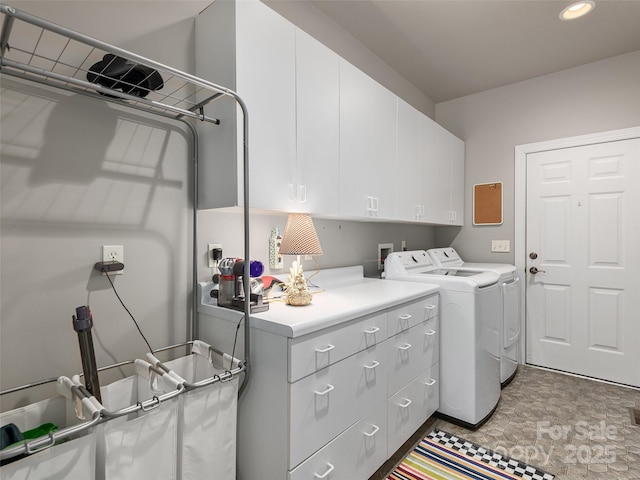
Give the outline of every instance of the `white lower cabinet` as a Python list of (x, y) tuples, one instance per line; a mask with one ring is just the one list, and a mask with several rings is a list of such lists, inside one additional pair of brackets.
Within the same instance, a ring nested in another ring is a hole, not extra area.
[(439, 408), (439, 364), (436, 363), (388, 400), (388, 443), (389, 455), (393, 454), (417, 429), (421, 424)]
[[(369, 478), (439, 407), (439, 294), (430, 293), (411, 301), (391, 303), (389, 307), (293, 338), (274, 331), (252, 327), (251, 340), (251, 370), (246, 390), (238, 400), (238, 479), (243, 480), (333, 480)], [(220, 338), (229, 337), (230, 333), (213, 322), (203, 322), (201, 329), (202, 337), (214, 346)], [(298, 310), (303, 314), (312, 310)]]
[(388, 459), (387, 436), (387, 412), (386, 401), (377, 406), (374, 412), (368, 415), (349, 428), (304, 462), (289, 473), (289, 480), (349, 479), (364, 479), (369, 477)]
[(290, 405), (290, 467), (297, 465), (341, 433), (361, 417), (364, 413), (373, 411), (378, 403), (385, 400), (386, 395), (385, 344), (382, 343), (355, 354), (339, 362), (291, 384)]

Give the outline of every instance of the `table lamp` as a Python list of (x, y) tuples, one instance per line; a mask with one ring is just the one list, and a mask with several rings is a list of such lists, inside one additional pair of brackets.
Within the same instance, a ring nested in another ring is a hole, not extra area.
[(279, 253), (283, 255), (296, 255), (297, 259), (293, 263), (287, 280), (284, 287), (286, 303), (290, 305), (300, 306), (307, 305), (311, 302), (312, 294), (308, 289), (306, 279), (304, 278), (302, 266), (300, 260), (300, 255), (322, 255), (323, 253), (318, 237), (311, 218), (308, 214), (293, 213), (288, 216), (287, 223), (282, 238)]

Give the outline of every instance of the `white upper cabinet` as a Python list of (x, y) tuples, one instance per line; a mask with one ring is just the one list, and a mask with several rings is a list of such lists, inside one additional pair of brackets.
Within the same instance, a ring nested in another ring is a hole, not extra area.
[(462, 226), (464, 222), (464, 178), (465, 156), (465, 144), (462, 140), (450, 134), (451, 156), (451, 181), (450, 185), (451, 201), (451, 210), (450, 225)]
[[(199, 76), (232, 89), (241, 97), (247, 106), (249, 122), (250, 207), (279, 210), (286, 209), (289, 199), (288, 184), (294, 183), (296, 161), (295, 26), (259, 1), (226, 2), (215, 2), (196, 18), (196, 71)], [(242, 115), (231, 102), (221, 98), (212, 113), (221, 120), (221, 126), (200, 131), (200, 191), (199, 208), (229, 207), (243, 204), (242, 171)]]
[(424, 116), (416, 109), (399, 98), (398, 103), (397, 166), (397, 220), (424, 221), (426, 213), (424, 177), (425, 179), (425, 161), (421, 153), (421, 130)]
[[(463, 205), (464, 143), (332, 51), (258, 0), (215, 1), (196, 18), (196, 75), (236, 91), (248, 107), (249, 203), (252, 208), (275, 211), (301, 212), (345, 218), (411, 221), (443, 225), (461, 225)], [(220, 119), (220, 126), (199, 125), (199, 209), (243, 206), (243, 120), (241, 112), (232, 99), (221, 98), (211, 104), (207, 114)]]
[(339, 58), (337, 54), (298, 28), (296, 34), (297, 161), (294, 180), (289, 189), (292, 203), (288, 210), (322, 214), (336, 214), (339, 209), (339, 103), (340, 99), (339, 70)]
[(408, 220), (437, 225), (462, 225), (464, 202), (463, 178), (464, 174), (464, 143), (426, 116), (403, 101), (398, 100), (398, 159), (397, 220)]
[(340, 64), (340, 214), (347, 217), (394, 219), (396, 212), (396, 177), (397, 97), (354, 66), (341, 59)]
[(426, 170), (426, 177), (427, 213), (425, 220), (429, 223), (441, 225), (463, 225), (464, 195), (464, 142), (430, 119), (426, 119), (422, 137), (424, 146)]

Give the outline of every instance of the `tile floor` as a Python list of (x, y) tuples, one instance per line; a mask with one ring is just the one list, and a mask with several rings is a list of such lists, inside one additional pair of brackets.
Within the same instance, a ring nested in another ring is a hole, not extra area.
[(435, 427), (442, 429), (493, 450), (531, 464), (556, 475), (556, 480), (596, 479), (601, 480), (640, 480), (640, 425), (632, 425), (631, 409), (640, 410), (640, 390), (621, 387), (527, 366), (520, 366), (516, 377), (502, 392), (500, 403), (492, 417), (475, 432), (439, 419), (430, 419), (370, 480), (383, 479), (415, 444)]

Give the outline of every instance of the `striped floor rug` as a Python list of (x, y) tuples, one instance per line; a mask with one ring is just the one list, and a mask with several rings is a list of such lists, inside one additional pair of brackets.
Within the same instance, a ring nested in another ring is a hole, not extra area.
[(387, 480), (449, 480), (472, 479), (482, 480), (495, 479), (503, 480), (507, 479), (530, 480), (553, 480), (555, 476), (531, 466), (499, 454), (441, 430), (436, 429), (431, 432), (404, 459), (387, 478)]

